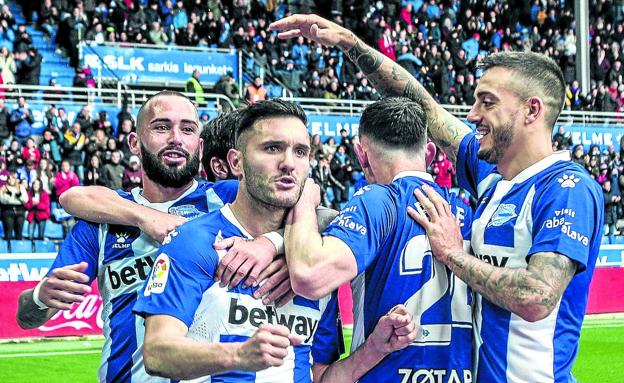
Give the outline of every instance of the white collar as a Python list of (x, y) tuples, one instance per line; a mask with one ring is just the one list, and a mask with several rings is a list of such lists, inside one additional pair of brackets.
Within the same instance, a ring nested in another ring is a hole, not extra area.
[[(551, 154), (539, 161), (530, 166), (522, 171), (513, 178), (506, 182), (517, 183), (521, 183), (525, 181), (539, 173), (559, 161), (571, 161), (570, 152), (567, 150), (563, 150), (561, 151), (557, 151)], [(500, 181), (505, 181), (504, 179)]]
[(428, 173), (421, 171), (402, 171), (395, 175), (395, 176), (392, 181), (394, 182), (395, 181), (401, 178), (408, 177), (417, 177), (427, 181), (433, 182), (433, 177)]
[(142, 188), (136, 187), (130, 191), (133, 196), (135, 201), (140, 204), (146, 206), (153, 208), (160, 211), (167, 211), (173, 204), (195, 191), (199, 185), (197, 180), (193, 180), (192, 184), (184, 193), (174, 200), (157, 203), (153, 203), (146, 199), (142, 194)]
[(237, 218), (235, 216), (232, 211), (229, 203), (223, 206), (220, 210), (223, 215), (225, 218), (227, 220), (239, 229), (243, 234), (245, 236), (250, 239), (253, 239), (253, 236), (248, 233), (244, 228)]

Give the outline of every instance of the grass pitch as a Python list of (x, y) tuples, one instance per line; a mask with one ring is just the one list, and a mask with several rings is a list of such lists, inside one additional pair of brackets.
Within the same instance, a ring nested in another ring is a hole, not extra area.
[[(26, 383), (96, 382), (102, 340), (65, 340), (59, 339), (25, 343), (16, 343), (0, 344), (0, 382), (5, 383), (13, 382)], [(624, 381), (624, 325), (624, 319), (587, 319), (582, 331), (580, 351), (573, 372), (580, 383), (620, 383)], [(351, 328), (345, 328), (345, 342), (348, 351), (351, 341)]]

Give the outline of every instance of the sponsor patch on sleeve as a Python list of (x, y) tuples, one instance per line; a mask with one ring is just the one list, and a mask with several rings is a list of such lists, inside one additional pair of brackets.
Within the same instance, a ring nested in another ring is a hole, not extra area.
[(167, 282), (170, 269), (170, 260), (167, 254), (161, 253), (157, 258), (154, 263), (150, 277), (146, 288), (144, 292), (144, 296), (149, 296), (152, 294), (158, 294), (163, 293)]

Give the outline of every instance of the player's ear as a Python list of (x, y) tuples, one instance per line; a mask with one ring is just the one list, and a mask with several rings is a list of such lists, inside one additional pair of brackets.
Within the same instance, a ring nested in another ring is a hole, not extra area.
[(436, 147), (434, 143), (430, 141), (425, 145), (425, 157), (426, 167), (429, 167), (433, 161), (435, 157), (436, 153)]
[(232, 174), (236, 177), (240, 179), (243, 174), (243, 165), (242, 160), (243, 162), (242, 154), (241, 152), (233, 148), (228, 150), (227, 157), (227, 162), (231, 170)]
[(230, 173), (229, 168), (227, 162), (222, 159), (216, 157), (212, 157), (209, 163), (210, 167), (209, 171), (214, 175), (216, 180), (223, 180), (227, 179)]
[(368, 168), (369, 164), (367, 155), (363, 149), (361, 143), (357, 142), (354, 145), (354, 150), (359, 163), (360, 164), (362, 168)]
[(136, 132), (132, 132), (128, 134), (128, 145), (132, 154), (135, 155), (140, 156), (140, 152), (141, 152), (140, 148), (140, 144), (138, 136)]

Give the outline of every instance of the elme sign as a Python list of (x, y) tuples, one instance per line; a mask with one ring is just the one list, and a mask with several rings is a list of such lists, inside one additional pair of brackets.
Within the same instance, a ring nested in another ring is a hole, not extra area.
[(112, 77), (111, 71), (124, 82), (137, 85), (151, 83), (185, 83), (190, 77), (195, 69), (199, 69), (201, 75), (200, 80), (202, 84), (214, 84), (224, 75), (228, 72), (232, 72), (235, 78), (239, 77), (238, 68), (239, 55), (234, 51), (227, 53), (209, 51), (183, 50), (170, 47), (163, 49), (135, 47), (111, 46), (86, 46), (82, 48), (83, 65), (92, 68), (94, 75), (101, 71), (103, 77)]

